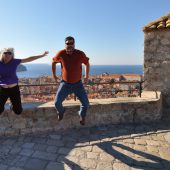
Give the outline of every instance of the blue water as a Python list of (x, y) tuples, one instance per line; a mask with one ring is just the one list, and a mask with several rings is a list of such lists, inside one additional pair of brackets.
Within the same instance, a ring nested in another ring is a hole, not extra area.
[[(104, 73), (115, 74), (143, 74), (143, 66), (141, 65), (91, 65), (89, 74), (92, 75), (96, 75)], [(31, 77), (33, 78), (43, 76), (47, 76), (45, 75), (51, 76), (52, 74), (51, 69), (51, 65), (45, 64), (23, 64), (26, 66), (27, 70), (28, 71), (18, 72), (17, 73), (18, 77), (21, 78), (26, 78)], [(57, 65), (56, 71), (57, 75), (59, 75), (61, 74), (60, 69), (61, 69), (60, 65)], [(84, 67), (83, 69), (83, 75), (84, 73)]]

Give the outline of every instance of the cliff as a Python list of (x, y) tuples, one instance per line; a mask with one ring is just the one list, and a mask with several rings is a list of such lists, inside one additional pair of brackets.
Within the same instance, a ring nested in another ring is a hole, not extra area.
[(27, 70), (26, 66), (25, 66), (21, 64), (19, 66), (18, 64), (17, 71), (18, 72), (27, 71)]

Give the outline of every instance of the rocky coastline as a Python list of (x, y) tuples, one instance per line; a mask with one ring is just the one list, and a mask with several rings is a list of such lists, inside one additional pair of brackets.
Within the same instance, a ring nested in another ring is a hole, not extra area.
[(26, 65), (25, 67), (23, 64), (19, 64), (21, 65), (18, 65), (17, 70), (17, 72), (27, 71)]

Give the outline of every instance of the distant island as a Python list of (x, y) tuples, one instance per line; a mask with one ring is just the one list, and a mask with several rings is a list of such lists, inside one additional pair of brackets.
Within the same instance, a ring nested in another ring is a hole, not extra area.
[(26, 66), (25, 66), (21, 64), (19, 66), (18, 64), (17, 71), (18, 72), (27, 71), (27, 70)]

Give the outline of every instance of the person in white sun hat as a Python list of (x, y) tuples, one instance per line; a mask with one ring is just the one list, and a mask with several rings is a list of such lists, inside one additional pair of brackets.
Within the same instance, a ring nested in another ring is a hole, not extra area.
[(22, 112), (23, 111), (21, 101), (20, 92), (18, 84), (18, 78), (16, 74), (17, 66), (21, 63), (25, 63), (30, 62), (45, 56), (48, 54), (48, 51), (46, 51), (42, 54), (41, 55), (33, 56), (22, 59), (15, 59), (14, 56), (14, 48), (5, 48), (1, 50), (0, 55), (0, 114), (4, 111), (4, 107), (7, 100), (9, 98), (11, 102), (11, 108), (14, 112), (15, 114), (20, 115)]

